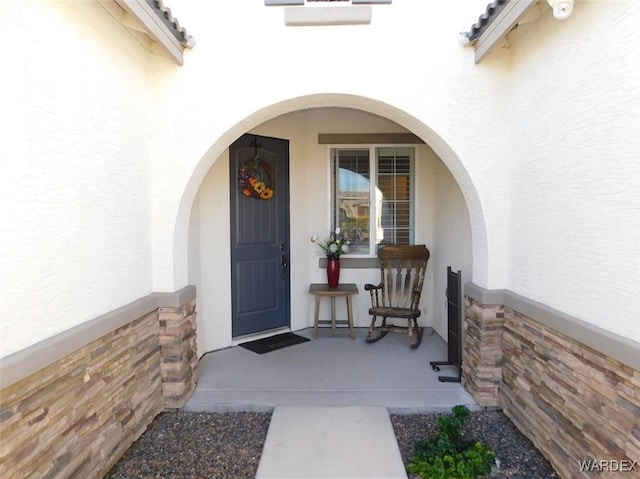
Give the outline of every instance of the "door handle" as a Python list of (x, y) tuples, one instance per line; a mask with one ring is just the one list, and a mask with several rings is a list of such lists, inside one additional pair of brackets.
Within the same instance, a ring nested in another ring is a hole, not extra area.
[(286, 271), (288, 264), (286, 255), (281, 255), (281, 279), (284, 280), (286, 275)]

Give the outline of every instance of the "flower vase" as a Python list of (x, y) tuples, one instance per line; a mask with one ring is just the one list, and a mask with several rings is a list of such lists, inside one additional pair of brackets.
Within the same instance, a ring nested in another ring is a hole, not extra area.
[(326, 267), (327, 275), (327, 279), (329, 288), (334, 289), (338, 288), (339, 282), (340, 269), (340, 265), (339, 258), (330, 256), (327, 256), (327, 269)]

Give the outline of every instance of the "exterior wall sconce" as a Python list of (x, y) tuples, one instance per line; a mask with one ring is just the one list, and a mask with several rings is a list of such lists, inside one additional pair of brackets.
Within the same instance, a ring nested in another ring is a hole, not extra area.
[(547, 0), (548, 4), (552, 7), (553, 11), (553, 15), (555, 19), (560, 20), (564, 20), (571, 16), (572, 12), (573, 12), (574, 0)]

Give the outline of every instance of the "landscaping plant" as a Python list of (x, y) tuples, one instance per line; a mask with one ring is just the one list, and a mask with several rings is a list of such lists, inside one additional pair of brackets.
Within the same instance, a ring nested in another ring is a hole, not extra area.
[(464, 406), (459, 405), (452, 408), (452, 414), (438, 417), (439, 432), (436, 437), (416, 442), (414, 455), (408, 467), (409, 472), (417, 474), (424, 479), (473, 479), (490, 473), (495, 460), (495, 456), (492, 450), (480, 443), (466, 440), (462, 436), (461, 431), (470, 411)]

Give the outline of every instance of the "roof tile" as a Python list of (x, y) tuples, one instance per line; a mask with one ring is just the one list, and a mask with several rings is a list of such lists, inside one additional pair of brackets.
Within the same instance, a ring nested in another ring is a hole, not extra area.
[(470, 31), (466, 33), (469, 41), (473, 41), (482, 35), (484, 32), (510, 0), (496, 0), (490, 3), (489, 3), (484, 13), (480, 15), (478, 21), (472, 25)]

